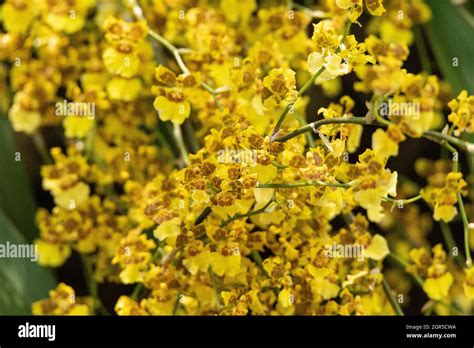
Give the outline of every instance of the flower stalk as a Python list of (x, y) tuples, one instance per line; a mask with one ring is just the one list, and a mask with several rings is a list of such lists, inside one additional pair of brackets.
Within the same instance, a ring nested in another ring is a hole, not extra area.
[(83, 266), (84, 276), (86, 283), (88, 291), (93, 300), (93, 308), (103, 315), (110, 315), (107, 310), (103, 305), (99, 297), (98, 290), (98, 285), (94, 277), (92, 263), (89, 256), (80, 254), (81, 261)]
[[(325, 66), (323, 65), (312, 75), (298, 92), (296, 98), (288, 103), (279, 117), (275, 126), (271, 134), (270, 139), (272, 142), (277, 141), (276, 136), (280, 130), (281, 126), (283, 123), (287, 115), (292, 109), (298, 98), (299, 98), (313, 85), (316, 80), (325, 70)], [(341, 45), (344, 43), (346, 38), (350, 31), (351, 21), (348, 21), (342, 38), (339, 46), (336, 50), (336, 53), (339, 53), (341, 49)]]
[[(386, 295), (389, 302), (397, 316), (404, 316), (404, 313), (400, 306), (396, 300), (388, 283), (385, 278), (384, 276), (381, 281), (382, 287)], [(369, 264), (371, 268), (376, 268), (377, 266), (375, 261), (373, 260), (369, 260)]]

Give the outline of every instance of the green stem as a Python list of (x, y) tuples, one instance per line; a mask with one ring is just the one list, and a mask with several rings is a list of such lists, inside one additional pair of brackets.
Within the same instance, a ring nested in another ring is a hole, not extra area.
[(250, 255), (251, 255), (252, 258), (257, 264), (260, 268), (263, 268), (263, 260), (260, 254), (257, 250), (252, 250)]
[[(254, 260), (258, 267), (265, 276), (269, 277), (269, 275), (263, 266), (263, 259), (259, 252), (256, 250), (252, 250), (250, 254), (250, 257)], [(275, 293), (275, 295), (278, 295), (278, 291), (275, 291), (274, 287), (273, 290)]]
[(274, 160), (273, 162), (272, 160), (272, 165), (279, 169), (284, 169), (289, 167), (286, 165), (281, 164)]
[(38, 152), (39, 153), (43, 163), (46, 164), (53, 164), (53, 161), (51, 157), (43, 137), (41, 133), (38, 131), (32, 135), (32, 139)]
[(161, 130), (157, 126), (156, 134), (155, 132), (158, 141), (163, 148), (168, 150), (172, 158), (173, 156), (174, 158), (174, 150), (172, 145), (166, 138), (163, 134)]
[(190, 74), (189, 70), (185, 64), (178, 49), (172, 44), (159, 34), (152, 30), (150, 30), (148, 34), (152, 37), (165, 47), (173, 56), (182, 72), (186, 75)]
[(440, 304), (446, 307), (451, 310), (451, 311), (460, 315), (466, 315), (462, 311), (450, 304), (437, 300), (439, 301), (435, 301), (435, 303)]
[(88, 257), (82, 254), (80, 254), (81, 259), (83, 266), (84, 274), (86, 282), (87, 287), (90, 295), (94, 298), (95, 305), (97, 305), (96, 300), (98, 296), (98, 289), (97, 284), (93, 276), (93, 272), (92, 265)]
[(326, 12), (320, 11), (314, 11), (307, 7), (299, 4), (297, 3), (291, 2), (291, 8), (301, 11), (310, 17), (313, 18), (317, 19), (326, 18), (328, 17), (328, 14)]
[(309, 181), (298, 182), (288, 183), (273, 183), (259, 184), (255, 187), (258, 188), (294, 188), (312, 186), (324, 186), (331, 187), (346, 188), (350, 188), (351, 186), (350, 184), (340, 183), (324, 182), (317, 180), (311, 180)]

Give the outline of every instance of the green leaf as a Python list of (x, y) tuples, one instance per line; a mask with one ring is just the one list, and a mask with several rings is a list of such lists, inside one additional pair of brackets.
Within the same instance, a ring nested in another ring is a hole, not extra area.
[(0, 208), (25, 237), (28, 241), (32, 241), (38, 234), (34, 221), (36, 208), (30, 184), (26, 175), (23, 160), (17, 162), (15, 157), (19, 154), (13, 135), (13, 131), (6, 117), (0, 111)]
[[(48, 291), (56, 286), (56, 281), (51, 271), (41, 267), (30, 258), (8, 258), (2, 257), (0, 260), (0, 315), (27, 315), (31, 314), (31, 304), (35, 301), (48, 297)], [(11, 245), (27, 244), (28, 243), (11, 221), (0, 210), (0, 244), (7, 247), (7, 241)]]
[(448, 81), (453, 89), (454, 94), (457, 95), (461, 90), (466, 89), (470, 94), (474, 94), (474, 66), (473, 62), (474, 52), (474, 46), (472, 42), (474, 35), (474, 27), (469, 12), (463, 8), (454, 5), (451, 1), (441, 0), (427, 0), (426, 2), (430, 7), (433, 13), (433, 18), (426, 26), (426, 31), (430, 45), (442, 74), (444, 78)]

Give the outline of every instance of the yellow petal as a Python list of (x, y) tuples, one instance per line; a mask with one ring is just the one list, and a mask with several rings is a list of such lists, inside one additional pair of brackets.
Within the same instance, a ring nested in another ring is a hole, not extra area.
[(365, 249), (364, 254), (367, 257), (376, 260), (381, 260), (385, 258), (389, 253), (390, 252), (388, 246), (387, 242), (384, 237), (378, 234), (374, 235), (371, 242), (369, 246)]
[(336, 297), (339, 293), (340, 287), (336, 284), (331, 282), (326, 279), (322, 278), (318, 278), (316, 279), (315, 279), (310, 282), (311, 290), (315, 295), (320, 296), (325, 300), (327, 300)]
[(170, 220), (168, 220), (162, 223), (155, 229), (154, 234), (155, 238), (156, 238), (162, 241), (170, 237), (174, 237), (178, 236), (181, 232), (181, 218), (177, 217)]

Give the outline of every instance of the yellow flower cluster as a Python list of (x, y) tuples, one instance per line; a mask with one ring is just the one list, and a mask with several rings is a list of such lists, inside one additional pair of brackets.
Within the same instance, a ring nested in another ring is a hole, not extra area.
[(414, 249), (410, 251), (410, 257), (414, 264), (409, 267), (410, 271), (415, 273), (423, 279), (423, 289), (430, 299), (437, 300), (441, 300), (448, 297), (449, 291), (454, 279), (451, 273), (447, 271), (446, 260), (446, 253), (443, 249), (441, 244), (438, 244), (432, 248), (432, 256), (427, 250), (422, 248), (418, 249)]

